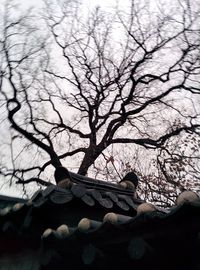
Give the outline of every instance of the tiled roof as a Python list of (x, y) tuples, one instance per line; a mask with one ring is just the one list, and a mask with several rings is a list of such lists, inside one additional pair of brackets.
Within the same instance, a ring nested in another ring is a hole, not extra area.
[[(169, 262), (167, 261), (163, 266), (161, 262), (169, 256), (171, 258), (176, 258), (178, 262), (186, 259), (182, 256), (192, 256), (193, 261), (197, 260), (196, 250), (199, 250), (200, 244), (199, 238), (200, 226), (200, 200), (198, 194), (191, 191), (186, 191), (179, 195), (177, 199), (177, 204), (169, 209), (159, 209), (152, 204), (146, 203), (135, 197), (134, 190), (130, 190), (114, 185), (105, 184), (100, 181), (89, 183), (91, 181), (88, 177), (85, 183), (80, 176), (79, 182), (75, 181), (71, 177), (72, 182), (69, 189), (64, 189), (60, 187), (53, 185), (42, 191), (38, 191), (30, 200), (17, 202), (0, 209), (0, 239), (3, 237), (15, 238), (30, 246), (37, 246), (42, 245), (45, 250), (55, 250), (57, 255), (61, 256), (59, 260), (66, 266), (70, 263), (73, 269), (80, 269), (81, 265), (90, 265), (98, 269), (99, 265), (104, 264), (103, 268), (107, 269), (115, 265), (116, 269), (126, 266), (139, 267), (139, 269), (146, 269), (147, 265), (151, 265), (156, 269), (165, 269)], [(10, 202), (14, 198), (0, 198), (0, 203), (5, 205), (5, 201)], [(155, 268), (155, 259), (157, 263), (158, 268)]]

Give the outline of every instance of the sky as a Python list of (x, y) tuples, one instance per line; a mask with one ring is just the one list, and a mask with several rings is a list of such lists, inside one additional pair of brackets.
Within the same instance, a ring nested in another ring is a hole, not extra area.
[[(8, 182), (2, 181), (0, 181), (0, 194), (4, 195), (20, 197), (23, 195), (22, 192), (21, 188), (19, 188), (19, 186), (14, 184), (14, 182), (11, 186)], [(85, 6), (86, 10), (87, 10), (96, 6), (100, 6), (106, 9), (116, 4), (116, 0), (81, 0), (82, 4)], [(20, 9), (26, 9), (32, 7), (38, 9), (38, 11), (42, 8), (43, 4), (43, 0), (13, 0), (13, 3), (15, 3), (19, 4)], [(129, 0), (118, 0), (118, 2), (123, 3), (124, 6), (126, 2), (128, 5)], [(0, 0), (0, 5), (4, 3), (7, 0)], [(33, 189), (32, 188), (32, 186), (30, 183), (28, 189), (29, 190)], [(55, 0), (54, 0), (55, 2), (57, 1)], [(33, 190), (35, 190), (34, 187)]]
[[(101, 6), (105, 8), (108, 8), (116, 4), (116, 3), (123, 8), (123, 7), (127, 6), (130, 2), (130, 0), (78, 0), (86, 7), (91, 7), (91, 8), (95, 6)], [(31, 7), (29, 6), (37, 7), (41, 8), (43, 4), (43, 0), (19, 0), (13, 0), (16, 2), (25, 7)], [(171, 5), (173, 4), (173, 1), (171, 0), (159, 0), (159, 2), (168, 3)], [(151, 6), (155, 6), (157, 1), (158, 0), (151, 0), (149, 1)], [(54, 0), (55, 2), (60, 0)], [(6, 0), (2, 0), (4, 1)]]
[[(116, 2), (117, 3), (123, 8), (127, 6), (130, 1), (128, 0), (79, 0), (82, 4), (85, 9), (86, 12), (91, 9), (92, 9), (96, 6), (99, 6), (105, 9), (109, 9), (111, 7), (115, 6)], [(20, 197), (23, 196), (22, 191), (22, 189), (17, 185), (13, 183), (10, 186), (10, 183), (3, 180), (4, 181), (0, 181), (0, 194), (4, 195)], [(32, 7), (40, 12), (40, 11), (43, 6), (43, 0), (12, 0), (13, 3), (18, 5), (19, 11), (22, 11)], [(30, 184), (29, 184), (27, 188), (29, 194), (31, 190), (35, 190), (34, 185)], [(0, 8), (4, 3), (8, 0), (0, 0)], [(65, 0), (52, 0), (52, 2), (63, 1)], [(8, 136), (5, 134), (3, 134), (3, 131), (1, 131), (1, 136)]]
[[(93, 6), (100, 5), (98, 6), (108, 7), (116, 3), (116, 0), (82, 0), (82, 3), (86, 6), (92, 7)], [(41, 7), (42, 5), (43, 0), (34, 0), (34, 4), (32, 0), (20, 0), (22, 1), (18, 1), (25, 6), (36, 6)], [(118, 0), (118, 2), (125, 4), (129, 2), (129, 0)]]
[[(91, 8), (91, 9), (95, 6), (100, 6), (106, 9), (107, 9), (110, 7), (115, 5), (117, 1), (119, 3), (121, 7), (126, 7), (130, 1), (128, 0), (117, 0), (119, 1), (113, 0), (80, 0), (85, 8), (86, 11)], [(24, 9), (22, 8), (26, 9), (30, 7), (34, 7), (39, 10), (38, 11), (42, 8), (43, 4), (43, 0), (15, 0), (12, 2), (16, 3), (20, 3), (21, 8)], [(16, 191), (16, 187), (14, 186), (13, 186), (8, 189), (8, 184), (4, 184), (4, 182), (1, 187), (1, 181), (0, 183), (0, 193), (3, 194), (8, 194), (14, 196), (21, 196), (21, 190), (19, 190), (19, 195)], [(166, 3), (173, 2), (172, 0), (159, 0)], [(152, 4), (155, 3), (154, 0), (150, 0), (151, 6), (152, 8)], [(0, 4), (3, 3), (4, 0), (0, 0)], [(51, 0), (56, 2), (58, 0)]]

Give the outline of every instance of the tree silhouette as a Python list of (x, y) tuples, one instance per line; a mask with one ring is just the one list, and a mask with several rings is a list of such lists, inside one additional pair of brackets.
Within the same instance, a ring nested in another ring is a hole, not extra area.
[[(45, 8), (42, 15), (36, 15), (34, 11), (22, 12), (15, 6), (7, 2), (2, 12), (0, 45), (1, 61), (0, 71), (1, 109), (10, 126), (10, 140), (11, 158), (2, 160), (1, 174), (24, 184), (34, 181), (45, 185), (49, 184), (40, 177), (51, 168), (56, 168), (61, 165), (65, 166), (70, 158), (77, 165), (79, 174), (85, 175), (95, 162), (105, 157), (105, 150), (114, 145), (122, 148), (132, 145), (134, 154), (134, 146), (138, 145), (147, 149), (163, 150), (170, 139), (184, 133), (199, 135), (199, 71), (200, 67), (199, 10), (195, 2), (191, 5), (190, 1), (175, 1), (173, 6), (166, 6), (161, 3), (153, 7), (146, 1), (129, 1), (129, 5), (122, 10), (118, 5), (107, 11), (97, 7), (86, 15), (80, 3), (70, 0), (57, 2), (45, 1)], [(178, 118), (181, 124), (174, 124)]]

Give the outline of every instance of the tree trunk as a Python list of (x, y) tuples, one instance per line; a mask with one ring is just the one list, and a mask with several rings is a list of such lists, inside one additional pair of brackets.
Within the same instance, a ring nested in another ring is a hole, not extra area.
[(90, 146), (87, 150), (85, 154), (81, 164), (78, 171), (78, 174), (85, 175), (86, 175), (89, 168), (93, 163), (94, 165), (95, 160), (96, 160), (103, 150), (97, 149), (97, 147), (95, 146)]

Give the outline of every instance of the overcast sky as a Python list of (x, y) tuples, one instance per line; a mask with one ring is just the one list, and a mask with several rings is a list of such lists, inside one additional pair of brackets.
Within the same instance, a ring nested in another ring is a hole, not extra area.
[[(116, 3), (116, 1), (117, 0), (82, 0), (81, 2), (86, 6), (90, 6), (92, 7), (96, 5), (103, 6), (103, 7), (107, 7), (111, 6)], [(20, 0), (22, 1), (17, 1), (25, 6), (34, 6), (41, 7), (43, 2), (43, 0)], [(130, 0), (118, 0), (117, 3), (118, 2), (122, 4), (122, 2), (125, 6), (129, 1)]]
[[(119, 4), (123, 4), (123, 6), (126, 6), (129, 2), (129, 0), (82, 0), (79, 1), (85, 6), (86, 10), (87, 10), (96, 6), (100, 6), (106, 9), (116, 4), (117, 1)], [(20, 197), (22, 196), (22, 192), (21, 188), (13, 183), (10, 187), (10, 184), (7, 182), (3, 181), (0, 181), (0, 194), (4, 195), (8, 195), (13, 196)], [(23, 8), (26, 9), (32, 7), (38, 9), (38, 11), (42, 8), (43, 4), (43, 0), (13, 0), (13, 3), (16, 3), (20, 5), (19, 7), (23, 9)], [(6, 0), (0, 0), (0, 6), (6, 2)], [(32, 185), (30, 184), (28, 188), (28, 190), (31, 190), (32, 189)], [(56, 2), (58, 0), (52, 0)], [(64, 0), (60, 0), (62, 1)]]
[[(84, 5), (86, 12), (88, 8), (91, 9), (95, 6), (102, 6), (102, 7), (107, 9), (108, 8), (115, 5), (118, 1), (118, 3), (122, 8), (124, 7), (125, 8), (130, 2), (130, 0), (78, 0)], [(43, 0), (15, 0), (12, 2), (17, 3), (18, 3), (22, 6), (21, 7), (27, 9), (25, 8), (33, 7), (37, 8), (39, 10), (42, 8), (43, 4)], [(20, 192), (16, 192), (16, 187), (13, 185), (8, 191), (8, 187), (9, 183), (1, 182), (0, 180), (0, 191), (1, 195), (2, 193), (11, 195), (20, 196), (21, 194), (21, 190), (18, 191)], [(172, 5), (177, 1), (170, 0), (158, 0)], [(156, 1), (157, 0), (149, 0), (151, 5), (151, 10), (154, 5), (155, 5)], [(0, 0), (0, 4), (1, 4), (6, 0)], [(58, 0), (52, 0), (52, 2), (57, 2)], [(31, 190), (31, 184), (29, 187), (30, 187)], [(63, 1), (64, 0), (59, 0), (61, 1)], [(144, 0), (140, 0), (142, 1)]]
[[(100, 6), (106, 9), (113, 6), (117, 3), (123, 8), (125, 8), (130, 2), (130, 0), (79, 0), (83, 5), (84, 6), (86, 11), (89, 9), (91, 9), (96, 6)], [(39, 10), (42, 8), (43, 4), (43, 0), (13, 0), (13, 3), (18, 3), (22, 9), (26, 9), (30, 7), (33, 7)], [(17, 189), (15, 185), (13, 185), (9, 188), (8, 189), (9, 183), (5, 183), (4, 181), (0, 182), (0, 193), (7, 194), (15, 196), (18, 196), (22, 195), (21, 192), (21, 188), (19, 189), (20, 188)], [(0, 4), (2, 4), (7, 0), (0, 0)], [(52, 0), (52, 2), (63, 1), (65, 0)], [(156, 2), (156, 0), (150, 0), (151, 4)], [(29, 185), (29, 189), (31, 190), (31, 185)], [(161, 0), (164, 1), (172, 1), (170, 0)]]

